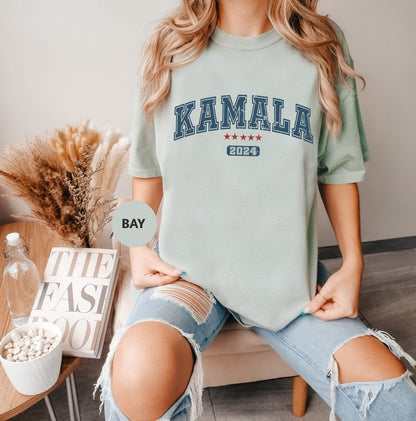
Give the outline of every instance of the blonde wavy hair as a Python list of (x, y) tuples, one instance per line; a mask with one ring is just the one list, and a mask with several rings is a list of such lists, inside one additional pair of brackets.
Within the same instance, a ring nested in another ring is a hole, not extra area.
[[(196, 59), (203, 51), (217, 23), (218, 15), (218, 0), (182, 0), (182, 5), (168, 16), (160, 20), (153, 30), (142, 48), (142, 59), (139, 66), (139, 80), (142, 105), (145, 116), (150, 120), (157, 109), (169, 92), (171, 79), (171, 69), (182, 67)], [(347, 86), (349, 77), (362, 79), (364, 89), (366, 85), (365, 79), (350, 65), (328, 16), (319, 15), (316, 11), (318, 0), (269, 0), (267, 8), (267, 16), (274, 28), (289, 42), (318, 67), (319, 99), (325, 114), (326, 125), (334, 141), (342, 129), (342, 119), (339, 109), (339, 99), (335, 89), (335, 83), (338, 77), (341, 82)], [(181, 54), (183, 58), (173, 62), (172, 57), (177, 54)]]

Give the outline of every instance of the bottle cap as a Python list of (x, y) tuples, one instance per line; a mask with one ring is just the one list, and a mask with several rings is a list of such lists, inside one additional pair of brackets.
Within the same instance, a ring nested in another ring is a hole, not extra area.
[(19, 244), (20, 238), (19, 233), (15, 232), (11, 232), (13, 233), (9, 233), (6, 237), (7, 242), (12, 246), (15, 246)]

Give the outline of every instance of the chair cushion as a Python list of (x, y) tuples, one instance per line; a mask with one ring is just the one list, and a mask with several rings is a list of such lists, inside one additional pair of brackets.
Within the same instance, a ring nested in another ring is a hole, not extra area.
[[(277, 352), (270, 348), (264, 352), (257, 352), (215, 355), (208, 355), (204, 352), (202, 355), (202, 364), (204, 372), (203, 381), (203, 387), (213, 387), (231, 384), (242, 383), (287, 377), (297, 376), (297, 374), (282, 358)], [(217, 338), (213, 341), (214, 344)]]

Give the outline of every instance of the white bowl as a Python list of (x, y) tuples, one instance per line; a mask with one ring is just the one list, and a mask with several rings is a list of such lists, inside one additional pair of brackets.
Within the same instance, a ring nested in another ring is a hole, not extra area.
[[(16, 328), (9, 332), (0, 342), (0, 361), (9, 379), (18, 392), (27, 395), (35, 395), (44, 392), (53, 386), (56, 382), (59, 376), (62, 359), (62, 330), (56, 325), (49, 322), (31, 322)], [(4, 346), (11, 341), (11, 336), (13, 332), (25, 333), (34, 328), (39, 328), (53, 333), (58, 336), (58, 343), (53, 346), (50, 351), (43, 355), (34, 359), (26, 361), (10, 361), (2, 357)]]

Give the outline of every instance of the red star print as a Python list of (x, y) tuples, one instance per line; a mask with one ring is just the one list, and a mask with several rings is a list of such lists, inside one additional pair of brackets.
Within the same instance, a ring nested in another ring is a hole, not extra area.
[(227, 141), (230, 137), (231, 136), (227, 133), (228, 134), (224, 135), (225, 139), (227, 139)]
[(259, 135), (256, 136), (257, 140), (261, 140), (262, 137)]
[(250, 134), (249, 136), (249, 140), (253, 140), (253, 135)]
[(241, 139), (244, 140), (245, 140), (246, 136), (243, 134), (242, 136), (241, 134)]
[(232, 134), (234, 135), (232, 136), (233, 140), (237, 139), (238, 136), (236, 134)]

